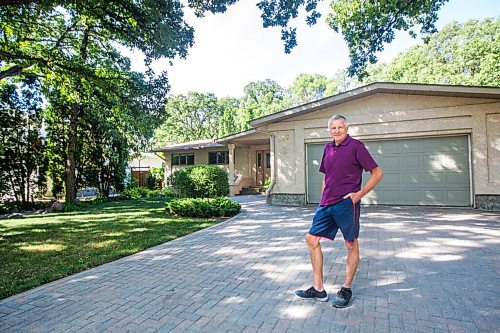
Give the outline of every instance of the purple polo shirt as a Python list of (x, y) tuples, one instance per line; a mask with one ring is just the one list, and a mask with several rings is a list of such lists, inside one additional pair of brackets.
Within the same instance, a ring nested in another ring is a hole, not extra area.
[(343, 142), (337, 147), (334, 140), (325, 145), (323, 156), (319, 171), (325, 174), (325, 186), (320, 205), (330, 205), (341, 201), (346, 194), (359, 191), (361, 187), (363, 170), (370, 171), (377, 167), (378, 165), (361, 141), (354, 139), (347, 135)]

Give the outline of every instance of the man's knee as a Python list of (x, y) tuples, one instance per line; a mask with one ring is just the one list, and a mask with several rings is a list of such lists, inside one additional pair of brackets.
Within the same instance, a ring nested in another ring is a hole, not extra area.
[(319, 245), (320, 238), (317, 236), (312, 235), (308, 233), (306, 236), (306, 242), (308, 246), (308, 247), (313, 248), (318, 247)]
[(347, 241), (346, 239), (345, 243), (346, 247), (349, 251), (354, 250), (358, 249), (357, 248), (357, 239), (353, 240), (355, 241)]

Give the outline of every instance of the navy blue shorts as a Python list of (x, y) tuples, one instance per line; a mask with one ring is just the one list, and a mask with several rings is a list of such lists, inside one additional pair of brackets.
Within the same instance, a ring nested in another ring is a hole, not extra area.
[(334, 239), (339, 228), (340, 228), (344, 238), (344, 240), (351, 242), (358, 238), (359, 234), (360, 203), (354, 204), (353, 203), (350, 197), (332, 205), (324, 206), (320, 206), (316, 209), (312, 224), (308, 233), (315, 236), (327, 238), (332, 240)]

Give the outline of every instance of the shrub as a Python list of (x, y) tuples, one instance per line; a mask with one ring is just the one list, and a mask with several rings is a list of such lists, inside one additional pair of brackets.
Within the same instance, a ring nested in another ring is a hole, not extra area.
[(160, 189), (162, 185), (163, 181), (164, 173), (164, 169), (162, 168), (156, 168), (154, 167), (149, 169), (148, 174), (146, 181), (147, 185), (147, 188), (152, 189)]
[(240, 204), (229, 199), (220, 197), (222, 198), (186, 198), (176, 199), (166, 203), (166, 209), (170, 214), (189, 217), (227, 217), (235, 215), (242, 209)]
[(220, 168), (220, 167), (208, 165), (197, 165), (184, 168), (175, 172), (172, 179), (173, 186), (179, 193), (181, 197), (200, 198), (214, 198), (228, 195), (229, 191), (228, 177), (227, 172)]
[(120, 193), (120, 198), (126, 200), (132, 199), (135, 200), (142, 198), (158, 198), (162, 196), (162, 191), (158, 189), (152, 190), (142, 187), (137, 187), (135, 188), (126, 189)]

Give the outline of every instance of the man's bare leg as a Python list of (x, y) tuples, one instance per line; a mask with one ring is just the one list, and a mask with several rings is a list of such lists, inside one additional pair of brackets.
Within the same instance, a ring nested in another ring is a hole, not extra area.
[(306, 241), (310, 253), (310, 257), (313, 270), (313, 284), (314, 288), (318, 291), (324, 291), (323, 280), (323, 255), (320, 243), (320, 237), (314, 236), (310, 234), (306, 234)]

